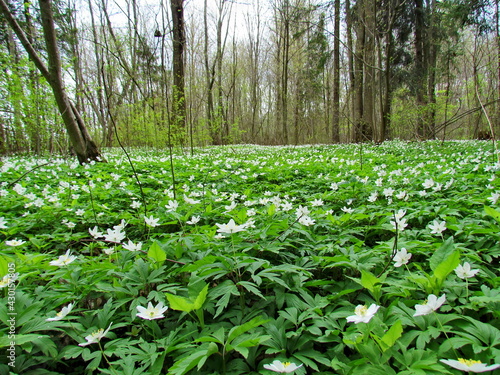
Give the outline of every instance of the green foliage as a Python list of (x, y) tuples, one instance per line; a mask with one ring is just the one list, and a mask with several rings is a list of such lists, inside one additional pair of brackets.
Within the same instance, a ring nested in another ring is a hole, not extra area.
[[(285, 148), (245, 147), (198, 149), (193, 156), (174, 155), (177, 180), (175, 195), (168, 171), (169, 163), (167, 155), (138, 150), (131, 153), (145, 195), (143, 200), (129, 165), (118, 151), (109, 151), (107, 164), (76, 165), (54, 160), (51, 165), (33, 170), (39, 159), (5, 158), (1, 169), (0, 206), (0, 334), (0, 347), (5, 351), (11, 347), (11, 335), (15, 336), (15, 366), (10, 366), (6, 357), (0, 358), (0, 372), (9, 369), (14, 373), (115, 374), (271, 374), (264, 366), (276, 360), (301, 364), (295, 374), (449, 374), (456, 373), (439, 359), (471, 358), (487, 364), (500, 363), (499, 240), (499, 181), (489, 145), (479, 142), (464, 142), (411, 144), (393, 142), (364, 146), (361, 168), (358, 148), (350, 145)], [(394, 264), (403, 246), (412, 257), (398, 267)], [(475, 273), (463, 279), (459, 270), (467, 261)], [(432, 295), (446, 298), (440, 306), (430, 306)], [(429, 312), (417, 317), (415, 305), (429, 306)], [(431, 229), (435, 222), (445, 222), (438, 232)], [(157, 219), (145, 226), (145, 218)]]

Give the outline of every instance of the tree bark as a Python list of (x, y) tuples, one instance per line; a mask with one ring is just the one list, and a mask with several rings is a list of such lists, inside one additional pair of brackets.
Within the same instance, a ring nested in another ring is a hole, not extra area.
[(426, 90), (425, 86), (427, 74), (427, 69), (425, 51), (425, 12), (423, 0), (414, 0), (415, 8), (415, 35), (414, 39), (415, 47), (415, 69), (416, 103), (417, 110), (419, 113), (417, 115), (417, 137), (421, 139), (426, 139), (428, 136), (428, 131), (425, 119), (426, 103)]
[(364, 65), (363, 60), (365, 52), (365, 38), (366, 29), (364, 21), (364, 0), (359, 0), (356, 5), (358, 6), (358, 19), (355, 27), (356, 37), (354, 60), (354, 76), (352, 77), (354, 80), (353, 84), (354, 94), (354, 111), (353, 115), (354, 129), (354, 142), (362, 142), (366, 140), (364, 136), (366, 125), (364, 115), (364, 103), (363, 99), (364, 87)]
[(185, 86), (184, 83), (184, 53), (186, 42), (183, 4), (185, 0), (171, 0), (171, 7), (173, 26), (172, 34), (173, 52), (173, 120), (172, 122), (176, 129), (185, 128), (186, 120)]
[(340, 0), (335, 0), (334, 5), (334, 37), (333, 60), (333, 96), (332, 133), (331, 139), (333, 143), (338, 143), (340, 140), (340, 36)]

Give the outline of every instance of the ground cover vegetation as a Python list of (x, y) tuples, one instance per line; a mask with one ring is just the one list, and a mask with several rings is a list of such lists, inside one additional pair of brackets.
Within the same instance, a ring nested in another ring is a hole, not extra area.
[[(242, 146), (195, 149), (194, 155), (178, 152), (171, 157), (157, 150), (129, 150), (131, 164), (121, 150), (104, 150), (107, 163), (78, 164), (75, 160), (10, 157), (2, 159), (0, 195), (0, 326), (2, 351), (9, 347), (9, 312), (15, 312), (15, 366), (2, 354), (0, 372), (15, 374), (267, 374), (292, 371), (297, 374), (459, 374), (464, 371), (496, 373), (500, 359), (499, 223), (500, 165), (491, 143), (472, 141), (412, 143), (395, 141), (381, 144), (283, 147)], [(11, 304), (8, 295), (15, 285), (15, 299)]]

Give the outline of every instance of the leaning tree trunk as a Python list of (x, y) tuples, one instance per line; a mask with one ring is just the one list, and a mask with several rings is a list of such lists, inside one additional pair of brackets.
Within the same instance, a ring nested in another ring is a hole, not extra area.
[(68, 97), (65, 90), (62, 78), (60, 55), (58, 49), (53, 17), (51, 0), (39, 0), (42, 24), (47, 53), (48, 67), (44, 63), (30, 42), (12, 14), (8, 6), (4, 0), (0, 0), (0, 8), (2, 12), (19, 39), (29, 56), (51, 87), (68, 134), (71, 144), (80, 163), (88, 162), (93, 160), (98, 161), (102, 161), (100, 153), (95, 143), (91, 138), (79, 113)]

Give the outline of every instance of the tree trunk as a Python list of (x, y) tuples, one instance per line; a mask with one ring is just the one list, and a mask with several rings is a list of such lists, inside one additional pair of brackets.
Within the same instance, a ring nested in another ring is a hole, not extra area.
[[(500, 17), (499, 12), (500, 14), (499, 0), (495, 0), (496, 16), (496, 30), (497, 52), (497, 78), (498, 76), (497, 85), (497, 99), (500, 99)], [(500, 133), (500, 100), (497, 105), (497, 112), (495, 127), (495, 131), (497, 138)]]
[(428, 136), (428, 131), (425, 119), (426, 118), (425, 114), (427, 101), (426, 100), (426, 91), (425, 86), (427, 74), (425, 50), (425, 12), (423, 2), (423, 0), (414, 0), (415, 6), (415, 36), (414, 40), (415, 46), (415, 79), (416, 93), (417, 121), (417, 137), (421, 139), (426, 139)]
[(209, 58), (209, 35), (208, 31), (207, 6), (207, 0), (204, 0), (204, 11), (203, 15), (204, 21), (204, 64), (205, 68), (206, 88), (206, 120), (208, 124), (209, 133), (212, 140), (212, 144), (221, 144), (220, 135), (216, 128), (215, 130), (214, 117), (213, 88), (214, 82), (214, 69), (210, 67)]
[(63, 119), (71, 144), (78, 159), (81, 164), (91, 161), (102, 161), (100, 153), (95, 143), (91, 138), (79, 113), (69, 99), (65, 91), (62, 78), (60, 57), (56, 39), (56, 35), (51, 5), (51, 0), (39, 0), (43, 31), (46, 46), (48, 62), (47, 68), (39, 56), (12, 14), (4, 0), (0, 0), (0, 7), (2, 12), (24, 47), (28, 53), (30, 58), (35, 64), (50, 85), (52, 89), (59, 111)]
[(365, 141), (364, 136), (366, 124), (364, 122), (364, 104), (363, 100), (364, 86), (364, 75), (363, 62), (365, 46), (365, 34), (366, 30), (364, 22), (364, 1), (362, 0), (357, 1), (358, 11), (358, 17), (360, 18), (357, 22), (355, 27), (356, 35), (356, 43), (354, 58), (354, 81), (353, 85), (354, 91), (354, 111), (353, 115), (354, 129), (354, 142), (360, 142)]
[(335, 0), (334, 5), (334, 38), (333, 61), (333, 96), (332, 133), (331, 139), (333, 143), (338, 143), (340, 140), (340, 36), (340, 0)]
[(373, 136), (376, 128), (375, 113), (375, 93), (376, 77), (374, 65), (375, 65), (375, 44), (376, 24), (376, 15), (375, 0), (366, 0), (363, 2), (364, 26), (364, 37), (365, 35), (363, 53), (364, 51), (363, 64), (364, 75), (363, 96), (363, 110), (362, 117), (363, 129), (362, 131), (363, 141), (369, 141), (373, 140)]
[(186, 121), (186, 109), (184, 85), (184, 51), (186, 43), (185, 33), (183, 0), (171, 0), (171, 7), (173, 26), (172, 34), (173, 50), (173, 120), (172, 122), (177, 131), (180, 128), (184, 129)]

